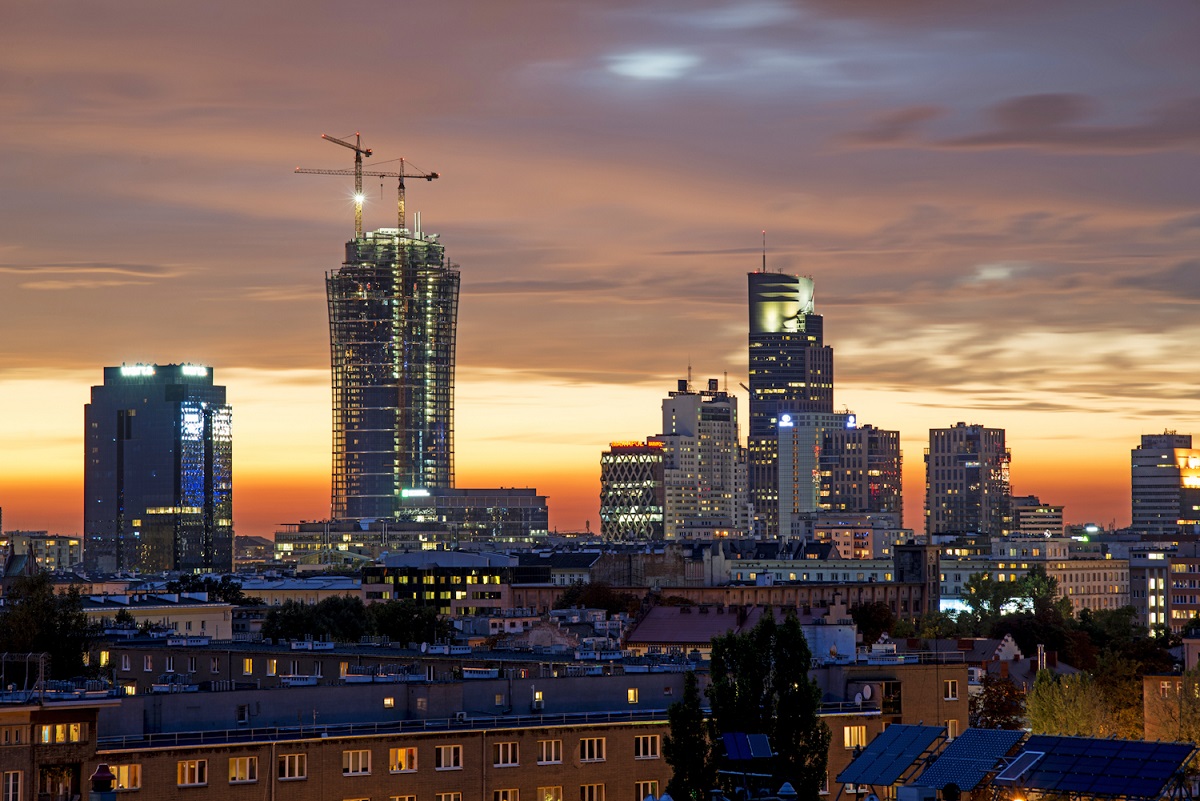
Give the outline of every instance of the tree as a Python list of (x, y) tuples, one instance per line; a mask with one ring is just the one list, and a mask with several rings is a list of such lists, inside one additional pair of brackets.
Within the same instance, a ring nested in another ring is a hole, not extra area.
[(1114, 714), (1106, 698), (1090, 675), (1086, 673), (1056, 677), (1049, 669), (1038, 672), (1033, 688), (1027, 696), (1026, 705), (1030, 727), (1034, 734), (1044, 734), (1093, 737), (1128, 736), (1119, 717)]
[(1058, 584), (1056, 579), (1048, 574), (1044, 565), (1034, 564), (1022, 578), (1017, 581), (1012, 594), (1012, 599), (1026, 611), (1036, 614), (1048, 613), (1054, 606), (1058, 595)]
[(825, 778), (830, 732), (819, 716), (821, 691), (808, 675), (811, 653), (794, 613), (789, 614), (783, 625), (777, 625), (769, 607), (755, 628), (743, 634), (728, 633), (712, 640), (711, 681), (707, 692), (712, 708), (711, 735), (713, 739), (726, 732), (764, 733), (769, 735), (776, 755), (772, 776), (777, 785), (788, 780), (802, 797), (816, 796)]
[(212, 576), (202, 576), (190, 573), (183, 573), (178, 578), (167, 582), (165, 586), (166, 591), (171, 593), (198, 592), (207, 592), (210, 600), (234, 604), (239, 606), (258, 605), (262, 603), (262, 599), (245, 595), (240, 581), (228, 575), (222, 576), (219, 580)]
[(1022, 728), (1025, 711), (1025, 700), (1023, 695), (1010, 678), (988, 672), (981, 678), (981, 694), (970, 697), (970, 726), (979, 728), (1016, 730)]
[(885, 633), (891, 633), (896, 623), (896, 617), (888, 604), (880, 601), (876, 601), (857, 605), (850, 609), (850, 614), (863, 638), (863, 644), (869, 646), (878, 641), (881, 635)]
[(375, 635), (387, 636), (394, 642), (402, 643), (434, 641), (448, 635), (450, 626), (441, 620), (434, 608), (419, 605), (409, 600), (392, 600), (374, 603), (366, 607), (367, 615), (371, 633)]
[(982, 621), (989, 621), (1001, 615), (1005, 608), (1012, 600), (1017, 584), (994, 581), (988, 573), (972, 573), (963, 585), (964, 601), (972, 613)]
[(668, 708), (670, 732), (663, 741), (663, 757), (672, 770), (672, 776), (666, 786), (667, 793), (675, 799), (697, 801), (706, 799), (716, 780), (716, 767), (707, 735), (697, 678), (694, 672), (690, 671), (686, 674), (682, 698)]
[(641, 601), (630, 593), (618, 593), (606, 582), (578, 582), (568, 586), (554, 605), (554, 609), (568, 609), (573, 607), (594, 608), (604, 609), (611, 614), (628, 613), (636, 613)]
[(356, 642), (369, 631), (364, 601), (356, 597), (334, 596), (311, 605), (289, 600), (269, 611), (264, 621), (262, 631), (264, 637), (275, 639), (283, 638), (300, 639), (310, 635), (314, 637), (326, 637), (346, 642)]
[(97, 628), (89, 621), (83, 609), (83, 598), (78, 588), (73, 586), (66, 593), (57, 593), (48, 574), (39, 573), (33, 576), (17, 578), (7, 592), (4, 607), (0, 609), (0, 652), (33, 653), (47, 653), (50, 658), (50, 678), (67, 679), (86, 674), (84, 656), (89, 650)]

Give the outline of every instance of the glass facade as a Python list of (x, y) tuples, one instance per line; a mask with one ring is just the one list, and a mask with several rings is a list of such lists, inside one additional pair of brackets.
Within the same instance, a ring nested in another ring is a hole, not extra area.
[(750, 493), (755, 515), (755, 534), (772, 538), (779, 535), (779, 457), (780, 415), (786, 412), (833, 413), (833, 350), (823, 344), (823, 317), (815, 313), (813, 279), (765, 271), (749, 273), (749, 425), (748, 448)]
[(85, 566), (92, 571), (143, 570), (227, 571), (232, 569), (232, 415), (224, 387), (213, 384), (212, 371), (205, 367), (186, 365), (129, 365), (104, 369), (105, 384), (93, 387), (91, 401), (85, 408)]
[(402, 229), (381, 229), (347, 243), (345, 264), (326, 278), (330, 330), (333, 400), (333, 470), (331, 514), (334, 519), (369, 519), (394, 517), (403, 490), (453, 487), (453, 406), (459, 270), (448, 262), (435, 234), (414, 234)]

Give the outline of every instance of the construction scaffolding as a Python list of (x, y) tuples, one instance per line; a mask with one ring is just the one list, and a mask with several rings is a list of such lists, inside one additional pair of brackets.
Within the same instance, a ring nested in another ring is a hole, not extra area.
[(448, 262), (437, 235), (386, 227), (347, 242), (345, 262), (339, 270), (326, 276), (330, 330), (333, 398), (333, 458), (332, 517), (336, 519), (376, 519), (393, 517), (403, 494), (453, 487), (453, 410), (457, 311), (460, 276), (457, 266)]

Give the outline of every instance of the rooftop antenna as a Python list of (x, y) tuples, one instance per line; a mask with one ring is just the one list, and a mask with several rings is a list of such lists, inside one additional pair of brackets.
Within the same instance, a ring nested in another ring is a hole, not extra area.
[(692, 392), (692, 365), (690, 357), (690, 353), (688, 357), (687, 382), (687, 388), (688, 392)]
[(764, 228), (762, 231), (762, 271), (766, 273), (766, 232)]

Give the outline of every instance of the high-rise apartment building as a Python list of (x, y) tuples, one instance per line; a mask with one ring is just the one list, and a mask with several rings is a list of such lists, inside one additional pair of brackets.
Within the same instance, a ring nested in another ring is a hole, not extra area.
[(902, 458), (899, 432), (878, 429), (870, 425), (858, 427), (850, 426), (827, 430), (819, 456), (820, 486), (819, 506), (824, 510), (855, 513), (887, 513), (895, 516), (898, 525), (903, 515), (902, 482)]
[(607, 540), (661, 540), (664, 535), (664, 450), (662, 442), (612, 442), (609, 449), (601, 454), (601, 479), (600, 506), (601, 536)]
[(980, 533), (992, 536), (1006, 536), (1012, 528), (1009, 471), (1011, 455), (1005, 444), (1005, 430), (960, 422), (950, 428), (930, 430), (929, 447), (925, 455), (926, 469), (926, 533), (931, 534), (956, 533)]
[(1193, 530), (1200, 525), (1200, 449), (1192, 449), (1192, 436), (1166, 432), (1160, 435), (1142, 435), (1140, 447), (1131, 450), (1131, 480), (1132, 528), (1138, 532), (1159, 535)]
[(680, 380), (677, 387), (662, 403), (662, 434), (648, 440), (662, 444), (664, 453), (665, 535), (667, 539), (705, 537), (744, 532), (747, 524), (746, 503), (746, 471), (739, 440), (736, 397), (719, 388), (717, 379), (709, 379), (706, 390), (694, 391), (687, 380)]
[(104, 368), (104, 385), (91, 387), (91, 402), (85, 406), (84, 566), (91, 571), (141, 570), (226, 571), (232, 570), (232, 455), (231, 408), (226, 402), (226, 387), (215, 385), (210, 368), (188, 364), (153, 365), (139, 364)]
[(453, 488), (453, 423), (456, 327), (460, 273), (447, 259), (437, 235), (385, 227), (346, 243), (345, 263), (326, 278), (330, 330), (333, 398), (333, 440), (332, 517), (336, 519), (392, 518), (404, 491)]
[(782, 414), (811, 413), (833, 414), (833, 350), (823, 343), (823, 317), (815, 313), (814, 284), (811, 278), (764, 271), (748, 274), (749, 306), (749, 390), (750, 396), (748, 449), (750, 494), (755, 516), (755, 534), (775, 538), (780, 532), (779, 462), (780, 420)]

